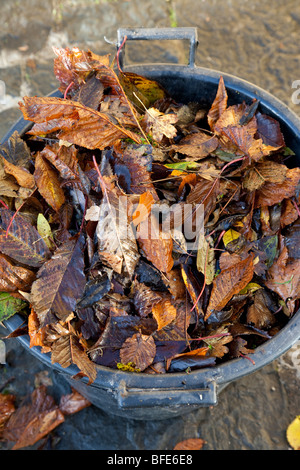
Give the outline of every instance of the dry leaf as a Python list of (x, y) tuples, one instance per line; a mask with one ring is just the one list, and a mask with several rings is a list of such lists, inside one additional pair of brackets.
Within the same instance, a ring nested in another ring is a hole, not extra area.
[(216, 123), (224, 111), (226, 110), (228, 97), (227, 92), (225, 86), (223, 77), (221, 76), (219, 80), (219, 82), (216, 96), (214, 100), (208, 113), (208, 123), (212, 131), (214, 130), (215, 123)]
[(156, 142), (161, 142), (164, 137), (166, 137), (170, 139), (174, 138), (177, 134), (177, 130), (174, 125), (177, 121), (178, 117), (174, 114), (165, 114), (161, 112), (155, 108), (147, 109), (145, 118), (146, 124), (146, 131), (150, 133)]
[(194, 133), (189, 134), (181, 139), (178, 144), (171, 146), (171, 149), (186, 155), (194, 160), (198, 160), (207, 157), (211, 153), (218, 147), (219, 143), (217, 137), (208, 135), (203, 132), (199, 131)]
[(191, 438), (182, 441), (176, 444), (173, 450), (187, 451), (191, 450), (189, 451), (201, 450), (206, 441), (200, 438)]

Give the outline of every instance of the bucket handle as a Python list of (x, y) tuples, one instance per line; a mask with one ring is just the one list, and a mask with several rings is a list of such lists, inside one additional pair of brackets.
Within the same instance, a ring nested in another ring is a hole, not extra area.
[(189, 53), (189, 59), (188, 66), (192, 68), (195, 67), (195, 55), (198, 43), (197, 32), (197, 28), (193, 27), (180, 27), (176, 28), (118, 28), (118, 38), (117, 42), (119, 53), (119, 63), (121, 68), (123, 69), (125, 52), (125, 43), (121, 49), (120, 48), (126, 37), (126, 40), (189, 40), (190, 44)]
[(162, 389), (156, 388), (149, 389), (127, 388), (125, 383), (121, 382), (117, 394), (119, 409), (146, 408), (156, 408), (180, 406), (190, 406), (205, 407), (217, 405), (217, 400), (216, 381), (211, 381), (204, 386), (193, 389)]

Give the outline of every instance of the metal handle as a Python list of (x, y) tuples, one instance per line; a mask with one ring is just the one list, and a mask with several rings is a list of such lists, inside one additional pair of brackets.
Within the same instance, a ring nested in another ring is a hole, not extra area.
[[(197, 32), (197, 28), (191, 27), (180, 27), (178, 28), (137, 28), (133, 29), (129, 28), (122, 28), (118, 29), (118, 50), (126, 37), (126, 41), (131, 40), (190, 40), (189, 59), (188, 67), (195, 67), (195, 54), (198, 43)], [(125, 43), (119, 52), (119, 63), (121, 68), (123, 68), (125, 49)]]
[(212, 381), (202, 388), (192, 389), (175, 389), (171, 390), (159, 389), (128, 389), (123, 383), (118, 392), (118, 404), (121, 409), (138, 408), (166, 407), (190, 405), (207, 407), (216, 405), (217, 403), (216, 382)]

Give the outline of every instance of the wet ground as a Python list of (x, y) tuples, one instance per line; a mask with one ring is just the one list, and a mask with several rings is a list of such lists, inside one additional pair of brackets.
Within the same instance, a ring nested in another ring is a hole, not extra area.
[[(1, 0), (0, 63), (0, 79), (5, 86), (5, 95), (0, 97), (0, 132), (1, 138), (20, 115), (17, 104), (24, 95), (46, 95), (58, 86), (53, 71), (53, 46), (63, 47), (75, 45), (101, 54), (110, 52), (114, 54), (118, 27), (170, 27), (197, 26), (199, 42), (195, 64), (235, 75), (258, 85), (278, 97), (296, 113), (300, 115), (300, 108), (295, 81), (300, 80), (300, 3), (296, 0), (254, 0), (250, 2), (245, 0), (177, 0), (133, 0), (129, 1), (107, 0), (73, 0), (41, 2), (34, 0)], [(206, 442), (204, 450), (283, 450), (290, 449), (285, 435), (287, 426), (300, 412), (300, 346), (298, 342), (289, 352), (261, 370), (228, 385), (220, 395), (218, 405), (182, 417), (159, 421), (142, 422), (113, 416), (92, 406), (70, 417), (54, 431), (53, 448), (60, 450), (143, 450), (171, 450), (177, 442), (187, 438), (202, 437)], [(0, 386), (12, 379), (6, 387), (19, 398), (31, 392), (40, 374), (49, 376), (51, 392), (58, 397), (69, 390), (65, 382), (21, 347), (16, 339), (6, 341), (7, 359), (5, 365), (0, 365)], [(158, 62), (186, 63), (188, 54), (187, 45), (179, 41), (171, 43), (167, 41), (127, 46), (125, 63)], [(0, 450), (10, 449), (10, 444), (0, 443)], [(6, 331), (0, 326), (0, 336)]]

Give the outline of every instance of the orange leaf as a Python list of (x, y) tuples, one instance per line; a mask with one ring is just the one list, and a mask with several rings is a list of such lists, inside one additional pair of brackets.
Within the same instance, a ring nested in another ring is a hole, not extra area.
[(135, 211), (132, 216), (133, 224), (136, 226), (140, 223), (147, 219), (151, 211), (151, 207), (152, 205), (155, 201), (152, 194), (148, 191), (140, 195), (139, 202), (139, 203)]
[(34, 175), (37, 186), (40, 193), (48, 204), (57, 212), (65, 202), (65, 195), (63, 190), (61, 187), (60, 181), (57, 173), (43, 157), (41, 153), (37, 153), (35, 161), (35, 170)]
[(159, 331), (160, 330), (169, 324), (174, 320), (176, 319), (177, 311), (170, 301), (170, 300), (167, 299), (153, 306), (152, 311), (153, 317), (154, 317), (156, 321), (158, 326), (157, 330)]
[(12, 175), (17, 181), (20, 186), (25, 188), (32, 189), (35, 187), (35, 181), (33, 176), (28, 170), (21, 167), (15, 165), (9, 162), (5, 159), (3, 157), (4, 168), (6, 173)]
[(187, 439), (180, 442), (175, 445), (174, 450), (180, 450), (184, 451), (191, 450), (201, 450), (206, 441), (200, 438), (190, 438), (192, 439)]
[(172, 269), (174, 261), (172, 257), (173, 243), (171, 236), (167, 233), (162, 232), (155, 217), (150, 215), (147, 220), (145, 220), (139, 225), (139, 229), (137, 236), (138, 244), (144, 253), (146, 258), (153, 263), (156, 268), (163, 272), (168, 272)]

